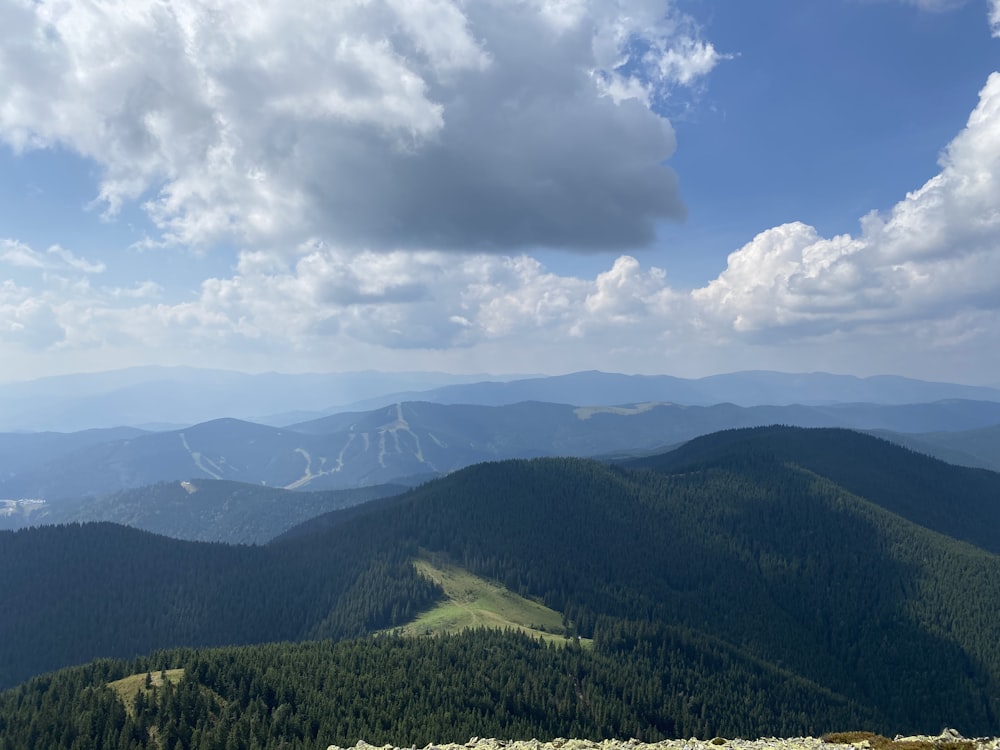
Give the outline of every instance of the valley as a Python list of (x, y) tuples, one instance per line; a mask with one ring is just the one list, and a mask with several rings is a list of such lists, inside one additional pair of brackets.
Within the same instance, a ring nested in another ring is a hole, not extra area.
[(63, 747), (83, 716), (103, 716), (82, 733), (128, 749), (153, 736), (158, 746), (314, 746), (316, 742), (441, 743), (476, 735), (554, 737), (803, 736), (859, 727), (878, 732), (930, 732), (949, 724), (973, 736), (1000, 734), (1000, 664), (994, 644), (1000, 641), (1000, 473), (988, 469), (1000, 402), (738, 407), (642, 402), (594, 406), (533, 402), (496, 406), (400, 402), (368, 412), (344, 412), (280, 428), (228, 418), (163, 432), (136, 430), (0, 437), (5, 493), (19, 487), (32, 500), (6, 500), (0, 535), (0, 598), (7, 604), (0, 631), (0, 732), (17, 749), (45, 737)]
[[(178, 686), (208, 713), (189, 716), (191, 730), (232, 704), (231, 729), (250, 716), (271, 728), (284, 693), (300, 695), (283, 712), (310, 738), (316, 709), (343, 717), (353, 703), (340, 691), (341, 709), (310, 697), (334, 663), (351, 674), (406, 674), (416, 693), (398, 708), (398, 723), (377, 724), (398, 696), (344, 687), (385, 710), (323, 737), (333, 743), (355, 736), (444, 741), (443, 715), (453, 715), (450, 733), (486, 726), (497, 736), (529, 732), (536, 736), (621, 736), (809, 734), (852, 726), (916, 732), (947, 721), (974, 735), (994, 734), (1000, 667), (994, 645), (1000, 638), (1000, 563), (992, 530), (1000, 517), (1000, 474), (949, 465), (855, 431), (772, 427), (730, 431), (704, 436), (674, 451), (615, 465), (584, 459), (546, 458), (480, 463), (401, 493), (315, 517), (268, 545), (244, 547), (178, 541), (107, 524), (41, 527), (0, 534), (1, 595), (11, 608), (0, 624), (0, 679), (15, 691), (0, 695), (0, 708), (53, 679), (104, 683), (152, 670), (186, 670)], [(493, 698), (460, 695), (438, 683), (441, 659), (463, 670), (497, 670)], [(100, 657), (94, 666), (41, 679), (30, 675)], [(520, 690), (505, 704), (502, 684), (515, 675)], [(558, 709), (543, 696), (569, 688)], [(542, 688), (548, 679), (568, 680), (564, 687)], [(72, 702), (84, 696), (68, 688), (59, 692)], [(240, 685), (259, 685), (241, 699)], [(260, 689), (275, 697), (257, 705)], [(276, 665), (291, 671), (278, 683)], [(151, 707), (148, 722), (164, 721)], [(945, 506), (938, 486), (950, 488)]]

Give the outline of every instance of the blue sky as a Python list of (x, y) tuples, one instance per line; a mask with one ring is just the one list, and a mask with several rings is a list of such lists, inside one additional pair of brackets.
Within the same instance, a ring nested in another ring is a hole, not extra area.
[(384, 0), (357, 6), (302, 2), (290, 8), (179, 1), (62, 3), (6, 0), (0, 12), (0, 381), (143, 364), (186, 364), (249, 370), (433, 369), (460, 372), (563, 372), (580, 369), (696, 375), (745, 369), (881, 373), (994, 385), (1000, 381), (1000, 78), (1000, 2), (923, 0), (689, 0), (685, 2), (538, 0), (524, 3)]

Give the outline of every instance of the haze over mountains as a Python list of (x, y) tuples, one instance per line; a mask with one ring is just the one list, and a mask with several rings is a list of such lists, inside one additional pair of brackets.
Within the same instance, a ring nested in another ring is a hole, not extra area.
[[(433, 373), (403, 374), (356, 373), (326, 376), (250, 375), (207, 370), (145, 368), (0, 386), (0, 403), (27, 397), (2, 418), (26, 420), (34, 407), (39, 421), (98, 424), (128, 417), (146, 422), (229, 409), (256, 412), (286, 408), (281, 427), (228, 417), (172, 429), (153, 430), (121, 425), (70, 432), (0, 433), (0, 528), (72, 521), (109, 520), (188, 539), (259, 543), (318, 512), (386, 494), (383, 485), (410, 486), (481, 461), (547, 456), (618, 457), (655, 452), (717, 430), (773, 424), (870, 430), (898, 443), (961, 465), (1000, 470), (1000, 390), (886, 377), (865, 379), (824, 374), (737, 373), (693, 380), (661, 376), (634, 376), (593, 372), (501, 382), (454, 383), (456, 377)], [(374, 394), (375, 408), (343, 411), (309, 419), (337, 399)], [(401, 393), (386, 393), (402, 383), (439, 386), (419, 393), (423, 401), (392, 401)], [(374, 493), (340, 497), (312, 495), (306, 498), (266, 490), (326, 492), (371, 487)], [(269, 507), (285, 509), (280, 513), (256, 512)], [(191, 482), (203, 489), (194, 497)]]
[(70, 375), (0, 385), (0, 431), (52, 431), (71, 432), (101, 427), (183, 427), (223, 417), (283, 426), (342, 411), (365, 411), (406, 400), (456, 404), (502, 405), (526, 401), (542, 401), (582, 406), (664, 402), (693, 405), (732, 403), (740, 406), (849, 403), (907, 404), (952, 399), (1000, 401), (999, 388), (928, 382), (890, 376), (863, 378), (822, 373), (798, 374), (743, 372), (695, 379), (588, 372), (558, 376), (525, 378), (424, 373), (366, 372), (292, 375), (275, 373), (253, 374), (204, 369), (146, 367), (92, 374)]
[[(0, 497), (7, 500), (6, 527), (15, 527), (30, 520), (17, 510), (34, 511), (31, 522), (43, 522), (49, 508), (56, 509), (52, 519), (86, 518), (119, 520), (117, 516), (68, 515), (56, 505), (158, 483), (188, 480), (226, 480), (292, 490), (336, 490), (386, 484), (414, 484), (481, 461), (542, 456), (615, 456), (660, 450), (703, 434), (729, 428), (783, 424), (807, 427), (843, 427), (910, 432), (981, 430), (1000, 423), (1000, 402), (946, 401), (902, 406), (849, 404), (821, 406), (681, 406), (674, 404), (642, 404), (626, 407), (577, 407), (561, 404), (527, 402), (499, 407), (405, 402), (363, 413), (342, 413), (281, 429), (232, 419), (217, 420), (178, 430), (151, 433), (126, 430), (89, 431), (70, 435), (45, 433), (0, 435)], [(983, 449), (962, 464), (1000, 466), (1000, 456)], [(943, 448), (950, 458), (963, 454), (960, 440)], [(47, 500), (47, 505), (10, 505), (14, 500)], [(921, 444), (932, 453), (935, 437), (924, 435)]]

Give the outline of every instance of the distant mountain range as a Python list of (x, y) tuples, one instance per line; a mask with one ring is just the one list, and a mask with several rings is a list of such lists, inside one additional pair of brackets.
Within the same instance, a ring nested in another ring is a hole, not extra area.
[(207, 369), (146, 367), (92, 374), (70, 375), (0, 385), (0, 431), (69, 431), (126, 426), (155, 430), (175, 429), (221, 418), (233, 418), (281, 427), (343, 411), (366, 411), (404, 401), (421, 401), (450, 404), (504, 405), (533, 400), (587, 407), (655, 402), (705, 406), (726, 403), (743, 406), (846, 403), (907, 404), (956, 399), (1000, 402), (1000, 389), (923, 381), (891, 376), (862, 378), (822, 373), (792, 374), (758, 371), (717, 375), (698, 379), (591, 372), (545, 377), (462, 375), (423, 372), (391, 373), (374, 371), (324, 374), (249, 374)]
[(658, 402), (705, 406), (726, 403), (748, 407), (766, 405), (826, 405), (838, 403), (861, 403), (903, 405), (953, 399), (999, 401), (1000, 392), (997, 388), (930, 382), (895, 376), (860, 377), (822, 373), (791, 374), (767, 371), (747, 371), (690, 379), (661, 375), (631, 375), (589, 371), (557, 376), (518, 379), (505, 382), (481, 382), (450, 385), (428, 390), (397, 393), (355, 403), (354, 408), (372, 408), (390, 401), (415, 400), (453, 404), (505, 405), (526, 401), (539, 401), (579, 405), (613, 405), (643, 402)]
[[(662, 450), (697, 436), (724, 429), (778, 424), (919, 433), (981, 429), (1000, 424), (1000, 402), (951, 400), (925, 404), (901, 405), (848, 404), (740, 407), (729, 403), (706, 407), (649, 403), (620, 407), (575, 407), (563, 404), (529, 402), (497, 407), (424, 403), (401, 403), (367, 412), (338, 414), (280, 429), (227, 418), (167, 432), (91, 431), (77, 435), (50, 434), (0, 435), (0, 497), (8, 500), (39, 499), (52, 503), (102, 495), (155, 483), (197, 479), (227, 480), (287, 489), (330, 490), (394, 483), (412, 485), (481, 461), (546, 456), (620, 456)], [(960, 440), (945, 446), (939, 437), (924, 434), (919, 440), (930, 449), (936, 442), (950, 457), (969, 451)], [(981, 465), (990, 461), (985, 448), (962, 463)], [(17, 513), (10, 511), (7, 525), (17, 525)]]
[(72, 432), (93, 428), (127, 426), (155, 429), (182, 427), (221, 418), (235, 418), (277, 425), (313, 418), (335, 407), (401, 390), (424, 389), (497, 377), (423, 372), (387, 372), (367, 371), (321, 374), (248, 373), (187, 367), (138, 367), (106, 372), (47, 377), (38, 380), (0, 384), (0, 431), (51, 431)]

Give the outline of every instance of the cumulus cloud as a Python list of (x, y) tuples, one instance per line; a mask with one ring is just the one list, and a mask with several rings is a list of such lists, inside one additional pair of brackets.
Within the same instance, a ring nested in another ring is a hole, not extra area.
[[(551, 115), (540, 91), (550, 85), (561, 107), (577, 101), (580, 116), (597, 106), (611, 119), (584, 119), (570, 135), (558, 130), (531, 136), (551, 139), (551, 152), (478, 152), (476, 166), (553, 214), (543, 220), (529, 210), (504, 224), (503, 186), (483, 186), (478, 194), (459, 177), (471, 169), (457, 155), (473, 155), (476, 132), (450, 133), (449, 121), (455, 108), (477, 109), (475, 88), (441, 106), (441, 120), (404, 128), (388, 107), (377, 126), (361, 127), (314, 123), (315, 135), (349, 132), (380, 144), (388, 171), (376, 176), (392, 207), (393, 179), (413, 181), (408, 169), (425, 169), (426, 193), (436, 196), (443, 180), (463, 195), (449, 225), (418, 189), (414, 215), (398, 207), (397, 228), (368, 234), (371, 247), (332, 239), (337, 231), (287, 244), (291, 230), (265, 224), (288, 219), (262, 210), (255, 197), (247, 204), (260, 214), (259, 244), (241, 251), (233, 272), (206, 279), (192, 297), (177, 302), (151, 281), (122, 287), (98, 286), (102, 267), (57, 246), (41, 252), (15, 240), (0, 240), (0, 263), (42, 279), (33, 286), (6, 280), (0, 288), (0, 339), (26, 348), (101, 351), (109, 347), (185, 352), (203, 362), (216, 353), (260, 353), (265, 361), (325, 361), (343, 370), (359, 366), (361, 353), (378, 353), (365, 364), (412, 364), (421, 353), (432, 353), (439, 367), (452, 355), (500, 371), (603, 367), (677, 371), (692, 361), (714, 369), (740, 366), (851, 369), (862, 356), (866, 367), (959, 377), (966, 366), (1000, 366), (1000, 76), (990, 76), (965, 127), (941, 153), (939, 173), (887, 210), (864, 216), (857, 233), (826, 237), (804, 223), (786, 223), (763, 232), (730, 255), (725, 270), (699, 290), (674, 289), (666, 270), (623, 254), (591, 277), (555, 274), (525, 252), (468, 252), (416, 249), (392, 233), (406, 226), (420, 237), (437, 236), (443, 249), (474, 225), (496, 227), (485, 241), (467, 246), (493, 250), (545, 236), (568, 238), (573, 230), (555, 232), (553, 223), (573, 216), (569, 207), (559, 214), (560, 188), (548, 182), (526, 185), (522, 180), (535, 168), (608, 200), (615, 183), (588, 183), (584, 176), (602, 168), (602, 158), (574, 152), (628, 120), (640, 141), (647, 125), (664, 126), (638, 96), (614, 98), (596, 88), (593, 68), (552, 70), (526, 89), (501, 119), (507, 125), (534, 118), (522, 131), (543, 130)], [(402, 29), (412, 57), (429, 61), (418, 71), (427, 88), (411, 104), (444, 102), (453, 82), (469, 75), (499, 91), (529, 77), (505, 58), (504, 6), (487, 8), (499, 17), (488, 38), (477, 32), (482, 18), (452, 14), (448, 34), (425, 17)], [(521, 4), (537, 15), (531, 48), (566, 46), (579, 59), (627, 74), (609, 54), (593, 52), (602, 42), (588, 2), (538, 2)], [(223, 213), (167, 212), (162, 221), (228, 221), (225, 201), (244, 189), (261, 190), (306, 216), (320, 208), (264, 171), (230, 189), (225, 168), (213, 184)], [(339, 163), (325, 151), (306, 172), (316, 181), (298, 183), (312, 197), (349, 183), (319, 178)], [(645, 169), (644, 150), (620, 143), (622, 184), (635, 177), (629, 154)], [(298, 126), (314, 115), (290, 86), (278, 109), (299, 112)], [(153, 202), (186, 184), (179, 171)], [(354, 208), (363, 214), (362, 197), (375, 195), (363, 180)], [(358, 105), (349, 117), (373, 117), (377, 109)], [(464, 8), (443, 3), (427, 5), (427, 14)], [(29, 29), (35, 18), (28, 6), (16, 6)], [(546, 52), (531, 52), (526, 65), (533, 70)], [(497, 147), (511, 143), (484, 125)], [(395, 48), (388, 65), (411, 59)], [(258, 64), (276, 70), (282, 65), (264, 55)], [(254, 18), (246, 17), (241, 34), (252, 33)], [(234, 164), (249, 152), (233, 145)], [(5, 125), (21, 112), (3, 109)], [(275, 18), (257, 20), (267, 34)], [(25, 130), (25, 148), (39, 133)], [(567, 76), (569, 88), (550, 77)], [(314, 228), (337, 217), (308, 222)], [(432, 160), (442, 173), (430, 175)]]
[(140, 202), (163, 234), (162, 241), (208, 248), (219, 241), (262, 246), (295, 245), (309, 238), (376, 249), (413, 248), (505, 250), (545, 245), (578, 249), (639, 246), (652, 241), (655, 221), (684, 216), (675, 176), (664, 163), (675, 147), (673, 130), (654, 105), (707, 74), (722, 58), (688, 18), (667, 3), (649, 0), (534, 0), (524, 3), (380, 0), (363, 3), (250, 4), (227, 0), (208, 5), (194, 0), (150, 0), (66, 3), (59, 0), (11, 0), (0, 11), (0, 138), (18, 151), (59, 144), (92, 160), (103, 170), (96, 202), (111, 216), (127, 203)]
[(992, 35), (997, 38), (1000, 38), (1000, 0), (990, 0), (990, 4), (989, 19)]
[(941, 155), (941, 172), (883, 214), (873, 213), (863, 218), (859, 235), (821, 238), (813, 228), (796, 222), (765, 231), (729, 257), (727, 269), (716, 279), (691, 295), (701, 311), (737, 334), (765, 338), (872, 330), (891, 324), (950, 320), (983, 310), (995, 318), (1000, 308), (1000, 73), (992, 74), (966, 126)]
[(149, 347), (209, 355), (213, 352), (257, 352), (302, 359), (333, 351), (355, 363), (358, 351), (377, 351), (409, 359), (416, 353), (492, 352), (491, 366), (500, 369), (559, 369), (592, 366), (594, 353), (614, 352), (621, 367), (663, 369), (670, 352), (707, 363), (738, 350), (741, 362), (801, 367), (824, 362), (832, 370), (848, 356), (894, 369), (902, 363), (927, 368), (928, 351), (935, 366), (944, 366), (943, 352), (977, 351), (980, 365), (1000, 343), (1000, 74), (991, 75), (965, 128), (941, 154), (939, 173), (884, 213), (864, 216), (858, 234), (824, 237), (808, 225), (793, 222), (766, 230), (729, 256), (727, 268), (706, 286), (692, 291), (672, 288), (667, 272), (624, 254), (592, 278), (555, 274), (528, 255), (405, 250), (361, 251), (313, 239), (293, 248), (244, 250), (232, 275), (205, 280), (195, 298), (177, 302), (162, 299), (162, 289), (148, 281), (126, 289), (93, 286), (91, 265), (59, 247), (42, 253), (14, 240), (0, 242), (0, 262), (21, 268), (62, 267), (36, 289), (6, 282), (0, 292), (0, 338), (42, 348)]

